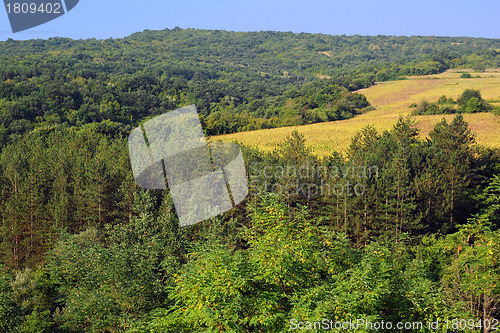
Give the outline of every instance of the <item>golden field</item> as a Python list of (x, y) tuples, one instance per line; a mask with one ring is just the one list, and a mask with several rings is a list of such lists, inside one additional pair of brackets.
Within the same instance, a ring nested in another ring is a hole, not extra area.
[[(468, 88), (480, 90), (484, 99), (498, 105), (500, 101), (500, 70), (488, 70), (482, 73), (471, 72), (473, 78), (466, 79), (460, 77), (462, 70), (450, 70), (441, 74), (425, 76), (411, 76), (404, 80), (385, 82), (358, 91), (366, 96), (368, 100), (376, 109), (348, 120), (330, 122), (299, 126), (261, 130), (212, 137), (211, 140), (236, 141), (257, 146), (263, 150), (267, 151), (271, 150), (288, 135), (293, 131), (297, 130), (304, 135), (310, 148), (319, 156), (329, 155), (334, 150), (342, 152), (349, 146), (352, 137), (364, 127), (371, 125), (380, 131), (388, 130), (392, 127), (399, 117), (409, 115), (411, 111), (409, 105), (423, 100), (434, 101), (443, 95), (457, 99), (464, 90)], [(490, 113), (479, 113), (475, 114), (462, 114), (475, 134), (477, 143), (485, 146), (500, 148), (500, 117)], [(446, 118), (449, 123), (455, 115), (427, 115), (414, 117), (418, 122), (421, 137), (427, 136), (436, 123)]]

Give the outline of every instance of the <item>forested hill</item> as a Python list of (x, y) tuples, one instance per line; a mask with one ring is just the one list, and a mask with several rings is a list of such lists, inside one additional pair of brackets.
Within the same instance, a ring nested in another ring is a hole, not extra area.
[(22, 41), (8, 40), (0, 44), (0, 139), (4, 144), (12, 134), (22, 134), (36, 127), (56, 124), (81, 125), (108, 119), (121, 124), (135, 126), (146, 117), (153, 116), (183, 105), (196, 104), (204, 116), (205, 128), (209, 134), (220, 134), (253, 129), (303, 124), (349, 118), (369, 104), (363, 97), (348, 92), (385, 80), (394, 79), (403, 75), (415, 75), (436, 73), (452, 67), (466, 67), (478, 69), (500, 66), (500, 40), (471, 38), (368, 36), (337, 36), (284, 32), (238, 32), (212, 31), (175, 28), (171, 30), (141, 32), (122, 39), (91, 40), (73, 40), (62, 38)]
[[(168, 190), (142, 190), (134, 183), (127, 141), (131, 128), (148, 118), (194, 102), (200, 110), (208, 134), (347, 118), (369, 107), (366, 97), (353, 90), (401, 75), (434, 73), (452, 67), (481, 69), (500, 66), (500, 40), (462, 38), (334, 36), (267, 32), (243, 33), (176, 29), (156, 32), (148, 31), (117, 40), (79, 40), (57, 39), (0, 43), (0, 333), (71, 333), (94, 332), (130, 333), (253, 332), (278, 333), (308, 327), (326, 317), (337, 322), (412, 323), (412, 332), (491, 331), (500, 328), (500, 151), (476, 145), (474, 135), (460, 113), (450, 122), (443, 118), (422, 141), (413, 119), (399, 118), (392, 128), (381, 132), (371, 125), (354, 135), (344, 155), (329, 144), (324, 159), (313, 154), (304, 136), (296, 131), (279, 142), (271, 153), (241, 144), (248, 175), (249, 197), (236, 208), (204, 222), (181, 228), (173, 199)], [(455, 111), (472, 106), (486, 106), (479, 93), (471, 89), (455, 103), (445, 100)], [(375, 332), (366, 326), (346, 331)], [(439, 329), (427, 328), (429, 323), (440, 323)], [(340, 135), (326, 129), (322, 135)], [(436, 108), (444, 111), (444, 99)]]

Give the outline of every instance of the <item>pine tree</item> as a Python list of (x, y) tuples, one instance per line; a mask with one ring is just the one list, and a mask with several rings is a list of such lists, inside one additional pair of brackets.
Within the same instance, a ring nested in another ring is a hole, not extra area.
[[(444, 230), (448, 230), (457, 224), (456, 217), (457, 208), (460, 204), (464, 189), (470, 182), (471, 167), (474, 160), (471, 149), (471, 144), (474, 143), (474, 136), (463, 119), (462, 115), (458, 114), (449, 125), (444, 118), (440, 123), (439, 122), (429, 134), (433, 144), (437, 149), (433, 158), (434, 167), (439, 175), (438, 181), (444, 197), (444, 208), (448, 217), (448, 223), (444, 226)], [(465, 222), (465, 216), (460, 216), (460, 221)]]

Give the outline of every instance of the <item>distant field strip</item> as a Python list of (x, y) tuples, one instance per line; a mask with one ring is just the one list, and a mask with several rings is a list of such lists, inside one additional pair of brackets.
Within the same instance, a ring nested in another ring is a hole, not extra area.
[[(410, 113), (409, 105), (423, 100), (434, 101), (443, 95), (457, 99), (464, 90), (468, 88), (480, 90), (484, 99), (494, 101), (497, 106), (500, 100), (500, 70), (489, 70), (483, 73), (475, 73), (471, 72), (472, 76), (480, 75), (480, 78), (460, 78), (461, 72), (451, 70), (442, 74), (426, 76), (412, 76), (405, 80), (386, 82), (358, 91), (364, 94), (376, 110), (368, 112), (351, 119), (331, 122), (299, 126), (253, 131), (213, 137), (212, 140), (235, 141), (257, 146), (266, 151), (272, 150), (275, 146), (295, 129), (305, 135), (308, 144), (318, 156), (327, 156), (333, 151), (344, 151), (349, 146), (351, 138), (359, 131), (368, 125), (374, 126), (377, 130), (381, 131), (390, 129), (401, 115), (405, 116)], [(464, 118), (476, 135), (476, 139), (479, 144), (491, 147), (500, 148), (500, 117), (496, 116), (491, 113), (478, 113), (476, 114), (464, 114)], [(450, 122), (455, 115), (426, 115), (413, 117), (417, 120), (421, 136), (425, 137), (444, 116)]]

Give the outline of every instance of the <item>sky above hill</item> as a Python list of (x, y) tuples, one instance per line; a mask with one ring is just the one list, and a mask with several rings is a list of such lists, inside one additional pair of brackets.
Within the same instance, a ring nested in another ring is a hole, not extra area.
[[(77, 39), (94, 37), (100, 39), (124, 37), (146, 29), (159, 30), (178, 26), (183, 28), (218, 29), (234, 31), (255, 31), (266, 30), (320, 33), (335, 35), (380, 35), (466, 36), (475, 37), (500, 38), (500, 0), (479, 0), (475, 2), (468, 0), (364, 0), (346, 1), (324, 0), (193, 0), (176, 1), (154, 0), (141, 1), (135, 0), (81, 0), (76, 7), (65, 15), (45, 24), (22, 32), (12, 33), (5, 8), (0, 9), (0, 40), (13, 39), (45, 39), (58, 36)], [(18, 0), (22, 3), (31, 0)]]

